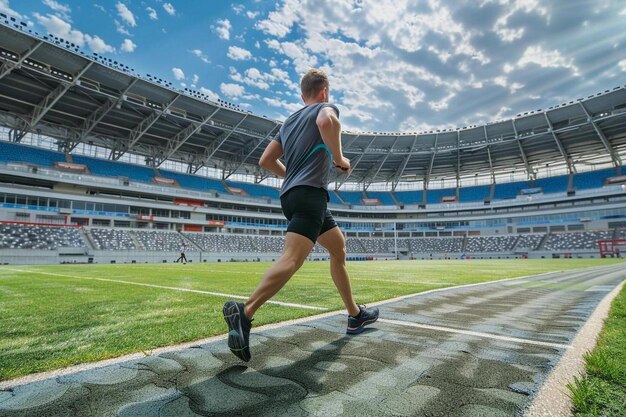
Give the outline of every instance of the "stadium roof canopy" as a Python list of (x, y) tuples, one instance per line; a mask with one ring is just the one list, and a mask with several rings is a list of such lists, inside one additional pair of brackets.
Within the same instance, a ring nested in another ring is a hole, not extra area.
[[(90, 143), (110, 150), (110, 159), (116, 160), (127, 152), (145, 156), (148, 164), (158, 167), (166, 160), (184, 162), (192, 173), (205, 166), (222, 169), (226, 179), (235, 173), (254, 173), (261, 181), (267, 174), (256, 166), (265, 145), (280, 129), (280, 122), (241, 109), (236, 105), (222, 101), (214, 102), (200, 92), (173, 88), (171, 83), (150, 75), (141, 76), (123, 64), (95, 54), (87, 55), (74, 44), (53, 36), (33, 33), (23, 24), (0, 14), (0, 125), (11, 129), (10, 139), (18, 143), (27, 132), (38, 132), (57, 139), (61, 150), (70, 151), (80, 143)], [(477, 176), (494, 178), (500, 174), (523, 171), (531, 178), (544, 166), (562, 166), (574, 173), (581, 164), (608, 162), (621, 167), (626, 144), (626, 86), (620, 86), (591, 96), (570, 101), (553, 107), (523, 113), (514, 118), (484, 125), (423, 132), (342, 132), (343, 151), (352, 162), (353, 173), (336, 178), (338, 183), (359, 182), (365, 185), (380, 182), (390, 183), (393, 188), (400, 182), (473, 177)]]

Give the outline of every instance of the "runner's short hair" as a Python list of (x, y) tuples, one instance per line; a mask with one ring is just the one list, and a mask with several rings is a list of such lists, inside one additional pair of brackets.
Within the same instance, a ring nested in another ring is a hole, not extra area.
[(311, 69), (302, 77), (301, 84), (301, 92), (304, 98), (310, 98), (316, 95), (320, 91), (324, 88), (329, 88), (329, 83), (327, 75), (322, 70), (318, 69)]

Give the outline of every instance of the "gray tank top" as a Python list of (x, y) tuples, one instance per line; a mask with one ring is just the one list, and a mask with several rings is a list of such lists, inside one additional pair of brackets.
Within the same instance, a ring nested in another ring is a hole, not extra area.
[(281, 191), (281, 196), (294, 187), (303, 185), (326, 189), (328, 183), (331, 166), (332, 155), (322, 139), (316, 120), (318, 113), (323, 107), (331, 107), (339, 117), (339, 110), (335, 105), (327, 103), (315, 103), (304, 107), (287, 118), (283, 124), (278, 135), (273, 139), (282, 144), (284, 154), (283, 158), (286, 166), (286, 174)]

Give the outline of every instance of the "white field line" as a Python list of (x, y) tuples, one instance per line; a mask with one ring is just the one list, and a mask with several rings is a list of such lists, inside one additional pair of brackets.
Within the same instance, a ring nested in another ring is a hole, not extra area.
[[(37, 271), (19, 269), (7, 268), (2, 268), (3, 270), (7, 270), (15, 272), (39, 274), (77, 279), (98, 281), (115, 283), (147, 287), (177, 291), (195, 293), (235, 299), (247, 300), (249, 298), (245, 296), (191, 289), (151, 284), (120, 280), (103, 278), (87, 277)], [(287, 307), (306, 309), (312, 310), (327, 311), (328, 309), (323, 307), (304, 305), (271, 300), (266, 303)]]
[(423, 329), (449, 333), (460, 334), (478, 337), (512, 342), (516, 343), (536, 345), (561, 349), (566, 349), (570, 347), (569, 345), (526, 339), (511, 337), (488, 333), (465, 330), (446, 327), (423, 324), (410, 322), (386, 319), (380, 319), (377, 321), (398, 326), (400, 326)]

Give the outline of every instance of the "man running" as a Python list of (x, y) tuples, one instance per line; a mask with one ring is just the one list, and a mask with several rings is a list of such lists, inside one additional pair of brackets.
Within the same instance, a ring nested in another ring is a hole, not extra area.
[(185, 252), (186, 252), (187, 246), (184, 242), (182, 242), (180, 248), (180, 256), (175, 262), (175, 263), (179, 262), (183, 262), (185, 265), (187, 262), (187, 260)]
[[(330, 170), (330, 153), (334, 165), (347, 173), (350, 169), (350, 161), (343, 156), (341, 145), (341, 126), (338, 118), (339, 112), (336, 106), (329, 103), (329, 83), (324, 71), (312, 69), (301, 79), (301, 97), (305, 106), (286, 119), (276, 138), (269, 143), (259, 161), (261, 167), (284, 179), (281, 191), (281, 206), (284, 214), (289, 222), (282, 255), (265, 273), (260, 283), (245, 304), (232, 301), (226, 302), (223, 309), (224, 317), (229, 329), (228, 346), (234, 354), (244, 361), (250, 361), (249, 336), (253, 316), (260, 307), (280, 290), (302, 265), (316, 242), (328, 250), (330, 257), (330, 268), (331, 276), (349, 314), (347, 334), (359, 334), (365, 326), (376, 321), (379, 313), (378, 309), (355, 304), (345, 261), (346, 253), (344, 236), (327, 208), (329, 197), (327, 187)], [(285, 164), (278, 160), (284, 156)]]

